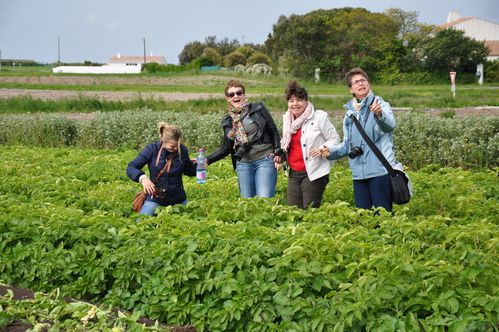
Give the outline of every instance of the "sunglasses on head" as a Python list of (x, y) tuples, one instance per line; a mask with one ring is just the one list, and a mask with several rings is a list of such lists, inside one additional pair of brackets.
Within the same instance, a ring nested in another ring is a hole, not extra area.
[(243, 95), (244, 94), (243, 90), (237, 90), (239, 91), (227, 93), (227, 97), (232, 98), (236, 95), (239, 96)]

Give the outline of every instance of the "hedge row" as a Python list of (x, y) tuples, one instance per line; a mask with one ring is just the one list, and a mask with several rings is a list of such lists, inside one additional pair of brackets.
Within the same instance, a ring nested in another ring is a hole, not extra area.
[[(184, 141), (193, 151), (199, 147), (204, 147), (209, 151), (214, 150), (221, 140), (221, 132), (219, 125), (222, 114), (194, 114), (186, 112), (160, 112), (143, 109), (139, 111), (128, 111), (97, 113), (94, 119), (85, 121), (70, 119), (62, 115), (44, 114), (1, 115), (2, 125), (0, 129), (0, 144), (5, 145), (21, 144), (30, 146), (61, 147), (71, 146), (103, 149), (128, 148), (139, 149), (149, 142), (157, 139), (156, 125), (160, 120), (180, 126), (184, 135)], [(435, 117), (415, 112), (397, 115), (398, 126), (395, 133), (395, 139), (400, 161), (417, 169), (429, 164), (445, 166), (471, 168), (498, 167), (499, 153), (499, 119), (474, 117), (462, 118), (451, 118)], [(341, 133), (341, 119), (332, 119), (337, 129)], [(282, 119), (276, 116), (276, 124), (281, 128)]]

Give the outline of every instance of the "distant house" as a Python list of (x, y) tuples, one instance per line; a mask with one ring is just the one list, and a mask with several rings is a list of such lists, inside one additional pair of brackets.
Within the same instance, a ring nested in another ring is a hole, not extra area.
[(488, 60), (495, 60), (499, 59), (499, 24), (475, 17), (463, 17), (461, 18), (459, 13), (455, 11), (451, 11), (448, 16), (447, 23), (440, 26), (443, 29), (453, 28), (457, 30), (462, 30), (466, 36), (473, 38), (479, 41), (484, 41), (489, 50)]
[[(112, 56), (107, 63), (112, 64), (144, 64), (144, 56), (126, 56), (120, 55), (119, 52), (116, 56)], [(146, 55), (145, 58), (145, 62), (148, 63), (157, 63), (163, 65), (167, 64), (166, 63), (166, 59), (162, 56), (155, 56), (151, 54), (150, 56)]]
[[(140, 73), (144, 62), (144, 56), (121, 56), (119, 53), (115, 56), (111, 57), (106, 65), (100, 66), (60, 66), (52, 69), (52, 73), (72, 73), (95, 74), (119, 74)], [(166, 59), (162, 56), (155, 56), (151, 55), (146, 57), (146, 63), (153, 63), (166, 64)]]
[(141, 72), (142, 64), (107, 64), (102, 66), (64, 66), (54, 67), (52, 70), (53, 73), (62, 73), (85, 74), (136, 74)]
[(489, 41), (485, 41), (485, 45), (489, 48), (489, 54), (487, 58), (489, 60), (499, 60), (499, 40), (491, 40)]

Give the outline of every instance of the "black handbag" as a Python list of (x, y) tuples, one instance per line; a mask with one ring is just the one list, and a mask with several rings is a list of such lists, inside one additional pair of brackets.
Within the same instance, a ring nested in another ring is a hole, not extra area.
[(356, 117), (352, 116), (354, 122), (358, 130), (364, 139), (371, 150), (377, 157), (383, 165), (387, 170), (389, 174), (391, 186), (392, 201), (396, 204), (404, 204), (408, 203), (411, 197), (411, 192), (409, 188), (409, 180), (407, 176), (403, 171), (393, 168), (388, 162), (381, 152), (372, 141), (369, 137), (364, 130)]

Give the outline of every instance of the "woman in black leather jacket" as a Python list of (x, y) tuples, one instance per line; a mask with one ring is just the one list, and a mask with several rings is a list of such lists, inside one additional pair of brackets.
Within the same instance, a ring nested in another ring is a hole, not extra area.
[(262, 102), (250, 103), (245, 96), (245, 86), (237, 80), (230, 80), (225, 88), (225, 97), (228, 103), (229, 113), (222, 119), (221, 124), (224, 135), (219, 147), (206, 158), (209, 165), (231, 154), (233, 166), (237, 172), (240, 195), (244, 198), (257, 196), (262, 197), (274, 197), (277, 175), (276, 163), (281, 163), (286, 156), (280, 147), (280, 135), (272, 117)]

